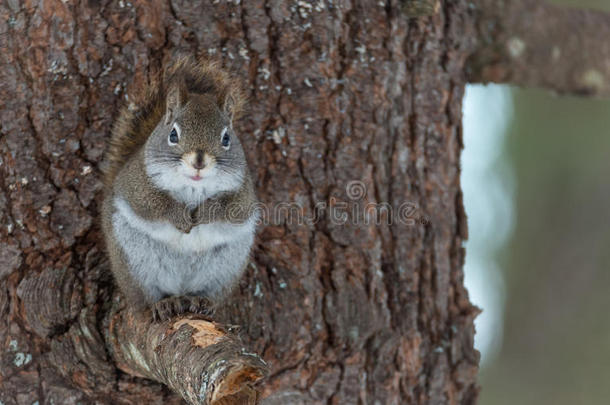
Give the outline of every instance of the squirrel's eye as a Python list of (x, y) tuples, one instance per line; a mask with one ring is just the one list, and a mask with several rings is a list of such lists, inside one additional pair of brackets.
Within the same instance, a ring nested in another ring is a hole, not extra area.
[(221, 134), (221, 143), (223, 147), (223, 148), (228, 149), (230, 145), (230, 136), (228, 132), (227, 128), (224, 128)]
[(168, 138), (168, 142), (171, 144), (177, 144), (179, 140), (178, 132), (177, 131), (175, 127), (171, 129), (171, 131)]

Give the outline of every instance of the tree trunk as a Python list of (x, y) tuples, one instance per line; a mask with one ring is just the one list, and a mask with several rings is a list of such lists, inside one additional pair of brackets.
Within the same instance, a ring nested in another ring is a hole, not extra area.
[(460, 188), (461, 106), (465, 83), (464, 64), (475, 42), (474, 18), (466, 0), (447, 0), (432, 8), (434, 15), (409, 20), (397, 1), (161, 1), (72, 1), (47, 0), (19, 2), (8, 0), (0, 3), (0, 96), (2, 100), (0, 152), (1, 265), (0, 306), (0, 399), (4, 405), (89, 403), (150, 404), (180, 403), (181, 398), (164, 386), (117, 368), (118, 361), (109, 342), (123, 338), (109, 324), (116, 298), (101, 239), (98, 215), (101, 199), (100, 164), (114, 116), (132, 89), (178, 50), (217, 59), (244, 82), (250, 96), (247, 114), (237, 125), (265, 212), (247, 274), (214, 321), (236, 326), (244, 346), (264, 358), (271, 372), (259, 389), (264, 404), (468, 404), (476, 401), (478, 354), (473, 347), (473, 320), (477, 313), (463, 285), (464, 242), (467, 232)]

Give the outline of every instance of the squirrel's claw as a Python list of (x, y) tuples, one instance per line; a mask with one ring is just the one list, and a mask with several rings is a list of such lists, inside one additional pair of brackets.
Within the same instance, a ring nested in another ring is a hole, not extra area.
[(152, 305), (152, 317), (155, 322), (161, 322), (169, 320), (174, 317), (186, 313), (193, 313), (208, 318), (212, 316), (214, 312), (214, 310), (210, 301), (203, 297), (195, 296), (173, 296), (160, 300)]
[(151, 309), (152, 311), (152, 315), (153, 321), (158, 322), (162, 322), (171, 319), (175, 314), (170, 301), (168, 299), (164, 299), (153, 304)]
[(199, 296), (189, 296), (185, 297), (189, 302), (189, 307), (188, 311), (195, 314), (202, 315), (205, 317), (209, 317), (213, 316), (214, 312), (214, 308), (212, 303), (207, 299), (203, 297)]

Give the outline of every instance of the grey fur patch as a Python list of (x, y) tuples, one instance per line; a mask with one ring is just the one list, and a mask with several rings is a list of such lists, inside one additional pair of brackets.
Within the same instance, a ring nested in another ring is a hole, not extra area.
[(232, 286), (242, 274), (253, 242), (256, 219), (255, 214), (244, 224), (218, 223), (197, 225), (189, 234), (182, 233), (167, 222), (157, 222), (147, 221), (136, 215), (124, 199), (118, 197), (113, 201), (116, 209), (112, 218), (113, 232), (127, 260), (130, 273), (141, 286), (152, 303), (168, 295), (203, 295), (211, 299), (217, 298)]

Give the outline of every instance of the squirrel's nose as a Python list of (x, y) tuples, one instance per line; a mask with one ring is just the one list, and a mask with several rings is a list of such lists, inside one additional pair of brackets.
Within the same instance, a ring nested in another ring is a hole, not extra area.
[(195, 161), (193, 162), (193, 166), (194, 168), (199, 170), (204, 168), (205, 165), (204, 160), (204, 155), (203, 151), (199, 150), (196, 151)]

